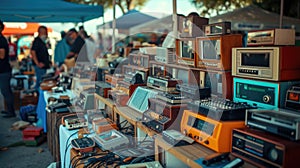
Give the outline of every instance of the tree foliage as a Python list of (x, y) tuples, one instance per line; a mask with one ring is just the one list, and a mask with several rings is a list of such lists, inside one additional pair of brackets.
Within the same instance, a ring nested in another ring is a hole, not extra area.
[[(277, 13), (280, 13), (280, 4), (281, 0), (190, 0), (191, 3), (196, 6), (196, 8), (203, 10), (199, 13), (204, 16), (206, 15), (211, 16), (217, 14), (217, 15), (224, 12), (238, 8), (244, 7), (249, 5), (254, 4), (266, 10)], [(287, 16), (300, 18), (300, 1), (298, 0), (284, 0), (284, 15)]]
[[(148, 1), (149, 0), (115, 0), (116, 2), (116, 6), (118, 6), (121, 10), (123, 13), (123, 14), (130, 10), (135, 9), (139, 9), (145, 5)], [(66, 1), (82, 4), (100, 5), (103, 5), (104, 9), (113, 8), (113, 0), (68, 0)]]

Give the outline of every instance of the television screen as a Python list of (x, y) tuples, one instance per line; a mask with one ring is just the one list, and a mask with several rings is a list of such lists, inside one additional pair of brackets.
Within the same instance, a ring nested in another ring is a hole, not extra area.
[(193, 41), (180, 41), (180, 55), (183, 59), (184, 58), (194, 59), (194, 52)]
[(220, 60), (221, 56), (220, 49), (221, 51), (220, 46), (220, 40), (202, 40), (199, 45), (201, 51), (201, 55), (200, 55), (202, 59), (213, 59)]

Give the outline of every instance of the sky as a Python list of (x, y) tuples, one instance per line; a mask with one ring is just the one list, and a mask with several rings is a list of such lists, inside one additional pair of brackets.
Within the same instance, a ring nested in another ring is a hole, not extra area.
[[(139, 10), (142, 12), (155, 17), (163, 17), (169, 15), (173, 13), (173, 0), (148, 0), (148, 2)], [(191, 4), (190, 0), (177, 0), (177, 13), (180, 14), (187, 15), (191, 12), (197, 12), (197, 9)], [(96, 19), (95, 19), (85, 22), (84, 25), (85, 29), (87, 30), (88, 34), (93, 34), (97, 32), (96, 27), (98, 25), (104, 24), (103, 23), (103, 18), (101, 17)], [(67, 31), (69, 29), (74, 27), (75, 25), (72, 23), (44, 23), (44, 25), (52, 27), (54, 31), (55, 31), (59, 32), (63, 30)], [(114, 10), (110, 9), (104, 13), (104, 22), (108, 22), (112, 20), (113, 20), (113, 11)], [(117, 7), (116, 8), (116, 18), (117, 18), (123, 15), (122, 14), (121, 10)]]

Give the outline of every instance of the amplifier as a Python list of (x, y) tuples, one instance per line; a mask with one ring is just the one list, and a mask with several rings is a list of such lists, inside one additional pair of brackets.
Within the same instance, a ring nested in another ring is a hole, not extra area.
[(197, 142), (217, 152), (229, 152), (231, 147), (232, 130), (235, 128), (241, 128), (245, 127), (245, 122), (243, 121), (220, 121), (214, 120), (204, 116), (204, 115), (194, 113), (194, 112), (188, 110), (184, 110), (184, 112), (181, 123), (181, 132), (195, 140)]
[(198, 100), (192, 101), (188, 103), (188, 109), (194, 112), (196, 112), (207, 117), (215, 120), (228, 121), (237, 120), (244, 121), (245, 119), (246, 109), (249, 109), (253, 107), (243, 103), (236, 103), (231, 101), (227, 99), (217, 98), (210, 98), (208, 99)]
[(270, 30), (265, 30), (249, 31), (248, 34), (247, 42), (247, 46), (256, 46), (275, 45), (295, 45), (295, 35), (296, 37), (295, 29), (268, 29)]
[(105, 82), (101, 81), (97, 81), (95, 84), (95, 88), (96, 94), (105, 98), (108, 98), (108, 91), (112, 89), (112, 86), (109, 84)]
[(88, 122), (83, 118), (80, 117), (80, 118), (76, 115), (71, 116), (73, 117), (68, 117), (65, 119), (64, 120), (64, 121), (66, 128), (70, 130), (75, 129), (86, 127), (88, 126)]
[(284, 107), (285, 103), (285, 98), (287, 90), (293, 85), (298, 84), (300, 83), (300, 81), (275, 82), (272, 82), (255, 80), (239, 78), (235, 77), (234, 80), (234, 99), (233, 97), (234, 102), (245, 102), (250, 105), (255, 107), (262, 108), (271, 109), (276, 108), (280, 108)]
[(131, 96), (137, 87), (142, 86), (146, 86), (146, 84), (145, 83), (133, 84), (129, 83), (125, 81), (120, 81), (119, 83), (118, 81), (117, 88), (117, 89), (121, 90), (125, 93), (129, 95), (129, 97)]
[(300, 110), (300, 85), (295, 85), (293, 86), (287, 90), (285, 104), (285, 108), (295, 110), (299, 112)]
[(197, 65), (198, 68), (204, 69), (208, 69), (221, 70), (223, 71), (232, 69), (232, 48), (237, 47), (242, 47), (242, 35), (240, 34), (231, 34), (227, 35), (214, 36), (206, 37), (197, 37), (196, 40), (196, 50), (199, 55), (199, 59)]
[(109, 74), (105, 74), (105, 82), (106, 82), (113, 86), (117, 86), (115, 85), (120, 81), (124, 80), (124, 75), (120, 74), (115, 74), (111, 75)]
[(109, 98), (115, 102), (117, 104), (121, 106), (126, 106), (127, 103), (129, 99), (130, 98), (128, 94), (124, 93), (123, 91), (117, 90), (109, 90), (108, 93), (109, 96), (107, 97)]
[(279, 46), (277, 47), (258, 47), (236, 48), (232, 48), (232, 74), (233, 76), (258, 79), (274, 81), (279, 81), (300, 80), (300, 57), (296, 57), (296, 53), (300, 53), (300, 46)]
[(231, 32), (231, 22), (217, 22), (219, 23), (214, 23), (206, 25), (203, 26), (204, 32), (206, 36), (221, 35), (230, 34)]
[(129, 144), (129, 141), (127, 137), (120, 132), (116, 130), (111, 130), (104, 132), (100, 134), (96, 134), (93, 138), (100, 148), (106, 150), (113, 150), (124, 147)]
[(247, 126), (263, 130), (292, 140), (299, 140), (300, 138), (300, 114), (296, 114), (294, 111), (290, 111), (281, 109), (274, 111), (276, 110), (261, 110), (255, 109), (257, 110), (251, 109), (253, 110), (247, 110), (246, 114), (246, 121), (245, 121)]
[(93, 88), (91, 89), (85, 90), (80, 93), (79, 100), (76, 101), (75, 105), (79, 106), (81, 109), (86, 110), (94, 109), (95, 108), (94, 105), (94, 97), (95, 89)]
[(171, 104), (177, 104), (186, 103), (190, 101), (191, 101), (191, 99), (187, 99), (186, 97), (181, 95), (178, 93), (170, 93), (160, 92), (162, 93), (158, 93), (158, 96), (157, 94), (156, 98), (164, 101)]
[(176, 88), (176, 84), (181, 83), (183, 82), (180, 80), (168, 78), (162, 77), (155, 77), (149, 76), (147, 79), (147, 86), (149, 87), (163, 91), (170, 92), (175, 90)]
[(230, 145), (232, 134), (231, 134), (233, 129), (236, 128), (241, 128), (245, 127), (245, 121), (219, 121), (211, 119), (200, 114), (197, 114), (189, 110), (184, 110), (184, 113), (182, 117), (181, 124), (181, 132), (186, 135), (192, 138), (197, 142), (217, 152), (229, 152), (231, 147)]
[(180, 132), (176, 130), (172, 130), (174, 129), (170, 130), (166, 130), (162, 132), (163, 139), (167, 142), (173, 146), (179, 146), (192, 144), (194, 141), (193, 139), (189, 137), (184, 135)]
[(100, 133), (115, 129), (116, 130), (118, 130), (117, 124), (114, 123), (111, 119), (107, 118), (100, 118), (98, 119), (94, 119), (92, 122), (92, 126), (94, 131), (98, 134), (100, 134)]
[(203, 82), (202, 80), (199, 82), (204, 83), (204, 87), (207, 87), (211, 89), (211, 96), (214, 97), (218, 97), (232, 100), (232, 98), (233, 78), (231, 74), (231, 71), (221, 71), (208, 70), (204, 71), (205, 73), (205, 77)]
[(197, 99), (195, 100), (209, 98), (211, 95), (211, 89), (208, 87), (200, 87), (197, 85), (195, 85), (184, 83), (180, 84), (177, 84), (176, 86), (176, 90), (181, 92), (181, 95), (188, 98), (193, 99)]
[(294, 167), (299, 164), (300, 143), (288, 140), (262, 131), (249, 128), (245, 128), (243, 129), (234, 129), (232, 133), (232, 145), (231, 154), (255, 165), (259, 167), (272, 168), (286, 167), (286, 168), (290, 167)]
[[(181, 118), (183, 110), (186, 109), (186, 104), (179, 104), (173, 105), (163, 101), (156, 99), (150, 98), (149, 101), (149, 109), (143, 113), (143, 116), (142, 123), (155, 131), (160, 132), (167, 129), (167, 128), (171, 127), (175, 129), (179, 129), (180, 125), (179, 126), (179, 122)], [(178, 122), (174, 122), (177, 118)]]

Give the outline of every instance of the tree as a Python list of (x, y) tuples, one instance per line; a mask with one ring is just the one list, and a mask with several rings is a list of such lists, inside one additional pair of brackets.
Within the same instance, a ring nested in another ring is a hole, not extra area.
[[(116, 6), (118, 6), (121, 10), (124, 15), (127, 11), (137, 8), (139, 8), (138, 9), (144, 6), (148, 1), (149, 0), (115, 0), (116, 2)], [(113, 0), (68, 0), (66, 1), (77, 3), (84, 4), (99, 5), (103, 5), (104, 9), (111, 8), (113, 8)]]
[[(254, 4), (266, 10), (277, 13), (280, 13), (280, 1), (282, 0), (190, 0), (191, 3), (195, 5), (197, 9), (202, 9), (201, 15), (206, 15), (211, 16), (217, 14), (217, 15), (226, 11), (229, 11), (234, 9), (243, 7), (247, 6), (251, 4)], [(300, 1), (298, 0), (284, 0), (284, 15), (287, 16), (293, 17), (300, 18)]]

